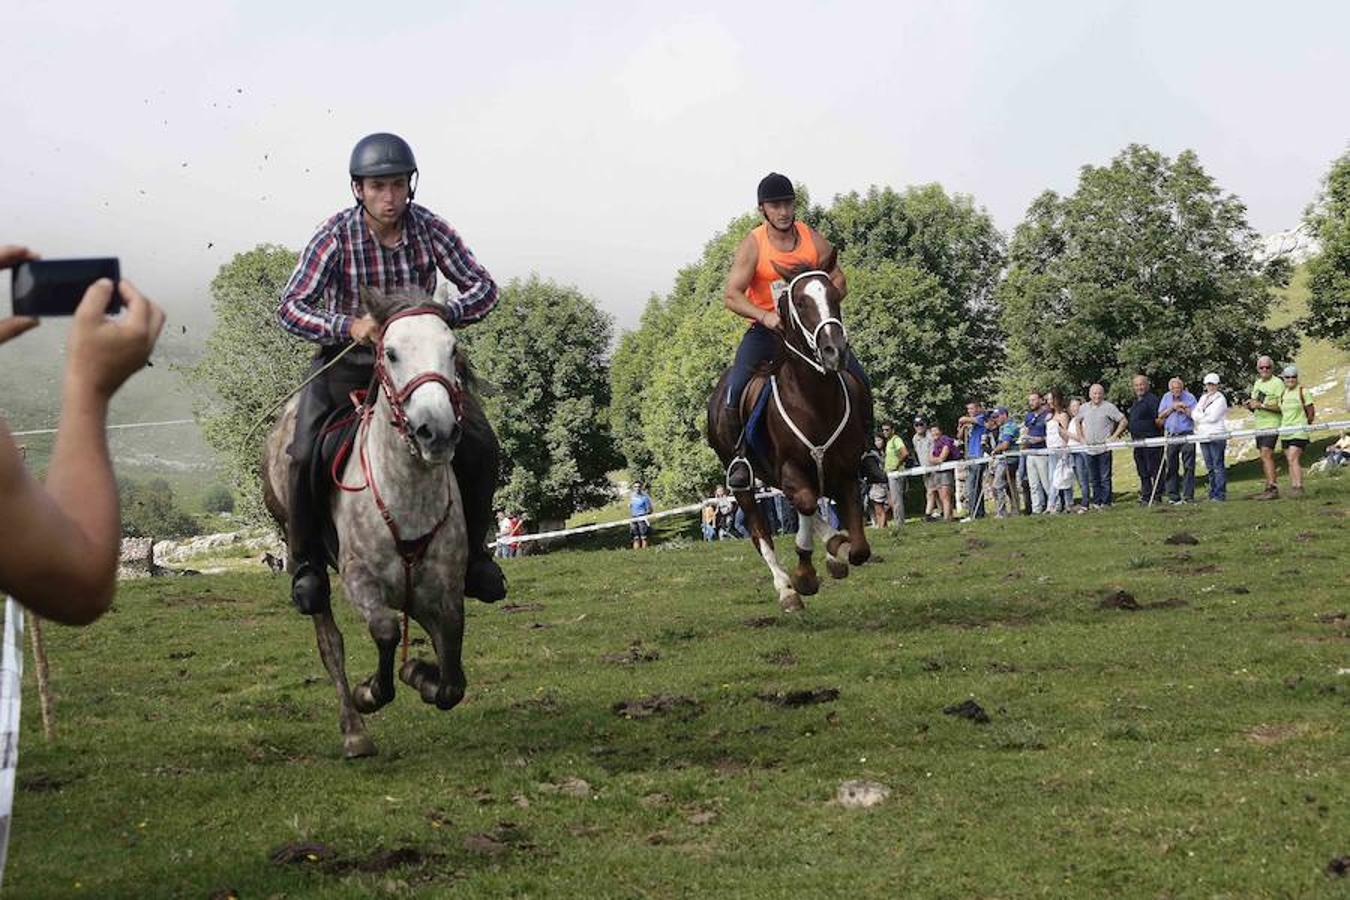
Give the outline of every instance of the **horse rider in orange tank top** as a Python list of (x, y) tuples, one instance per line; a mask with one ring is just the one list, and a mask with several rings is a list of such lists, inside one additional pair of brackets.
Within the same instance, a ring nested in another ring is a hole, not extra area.
[[(740, 399), (757, 366), (772, 359), (779, 350), (782, 323), (776, 309), (773, 286), (782, 279), (773, 266), (775, 262), (788, 269), (800, 265), (816, 266), (830, 255), (831, 245), (820, 233), (795, 218), (795, 188), (786, 176), (772, 172), (760, 181), (757, 193), (758, 209), (765, 220), (739, 244), (725, 287), (724, 302), (730, 310), (752, 322), (737, 350), (724, 402), (725, 427), (740, 431), (737, 454), (727, 468), (726, 483), (732, 491), (749, 490), (753, 483), (753, 470), (745, 454), (744, 423), (740, 421)], [(847, 371), (868, 389), (869, 402), (861, 409), (867, 447), (873, 447), (874, 413), (870, 399), (870, 382), (851, 349), (847, 361)], [(874, 449), (867, 451), (860, 462), (860, 472), (870, 483), (883, 484), (887, 481), (881, 459)], [(827, 274), (843, 296), (847, 294), (846, 276), (837, 265)]]

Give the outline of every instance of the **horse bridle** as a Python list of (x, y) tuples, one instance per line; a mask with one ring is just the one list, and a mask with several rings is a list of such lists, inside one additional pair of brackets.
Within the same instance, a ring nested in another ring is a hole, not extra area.
[(391, 423), (403, 439), (410, 453), (417, 456), (418, 450), (410, 430), (405, 405), (415, 390), (428, 383), (440, 384), (447, 391), (457, 420), (463, 419), (463, 389), (438, 372), (430, 371), (421, 373), (412, 378), (400, 389), (395, 386), (386, 364), (384, 341), (387, 327), (400, 319), (420, 315), (440, 315), (440, 311), (433, 307), (422, 306), (397, 312), (385, 320), (377, 337), (374, 371), (375, 377), (386, 396), (391, 410)]
[[(782, 402), (776, 375), (770, 376), (770, 386), (773, 400), (778, 413), (797, 440), (806, 447), (816, 466), (819, 496), (825, 496), (825, 474), (824, 459), (826, 454), (844, 432), (851, 415), (851, 398), (842, 373), (835, 373), (839, 381), (844, 401), (844, 412), (833, 432), (822, 444), (814, 444), (791, 418)], [(822, 375), (828, 374), (819, 356), (818, 339), (821, 330), (829, 324), (837, 324), (847, 341), (847, 332), (841, 320), (832, 316), (825, 317), (815, 328), (808, 331), (798, 312), (792, 296), (795, 285), (801, 280), (809, 276), (822, 276), (829, 279), (828, 273), (818, 269), (805, 271), (794, 276), (789, 283), (784, 295), (788, 307), (789, 319), (815, 357), (814, 359), (801, 352), (784, 336), (784, 345)]]
[(798, 356), (819, 373), (823, 375), (827, 373), (819, 354), (818, 339), (820, 332), (827, 326), (833, 324), (838, 325), (847, 342), (847, 331), (841, 320), (833, 316), (824, 317), (814, 328), (809, 330), (801, 317), (793, 300), (793, 292), (797, 283), (806, 277), (821, 276), (829, 280), (829, 274), (821, 269), (803, 271), (792, 278), (783, 294), (788, 308), (788, 318), (814, 356), (808, 356), (794, 346), (785, 336), (784, 342), (788, 349)]

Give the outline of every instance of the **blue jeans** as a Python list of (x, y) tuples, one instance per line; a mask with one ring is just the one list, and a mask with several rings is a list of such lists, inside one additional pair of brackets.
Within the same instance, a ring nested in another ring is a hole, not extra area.
[(703, 540), (709, 542), (717, 540), (717, 527), (713, 524), (704, 523), (701, 525)]
[(985, 516), (983, 490), (983, 478), (987, 464), (973, 464), (966, 469), (966, 503), (968, 516), (981, 517)]
[(1208, 474), (1208, 497), (1212, 500), (1226, 500), (1226, 474), (1225, 461), (1226, 439), (1206, 441), (1200, 444)]
[(1195, 443), (1167, 444), (1164, 466), (1166, 470), (1164, 486), (1170, 499), (1175, 502), (1179, 500), (1190, 501), (1194, 499), (1195, 476)]
[(1081, 504), (1085, 507), (1091, 503), (1091, 482), (1086, 453), (1079, 451), (1070, 453), (1075, 479), (1079, 488), (1081, 499)]
[(1111, 506), (1112, 488), (1112, 454), (1108, 452), (1094, 454), (1084, 454), (1087, 461), (1092, 504), (1100, 506)]

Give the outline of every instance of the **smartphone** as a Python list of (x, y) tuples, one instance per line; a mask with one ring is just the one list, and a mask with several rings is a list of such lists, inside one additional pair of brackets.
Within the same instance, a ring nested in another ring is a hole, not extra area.
[(12, 290), (13, 314), (22, 316), (43, 317), (72, 315), (90, 285), (101, 278), (108, 278), (114, 282), (114, 292), (107, 310), (108, 314), (116, 314), (122, 307), (116, 288), (120, 275), (119, 261), (116, 257), (60, 260), (35, 260), (20, 264), (12, 270)]

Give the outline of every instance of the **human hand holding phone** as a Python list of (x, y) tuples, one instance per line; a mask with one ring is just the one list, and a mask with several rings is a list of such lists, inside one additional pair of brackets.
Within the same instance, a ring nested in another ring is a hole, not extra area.
[(114, 299), (114, 288), (111, 279), (100, 279), (88, 288), (74, 314), (68, 345), (68, 364), (66, 372), (66, 390), (75, 394), (72, 399), (86, 397), (105, 402), (133, 374), (145, 366), (165, 320), (164, 312), (140, 293), (130, 281), (122, 280), (117, 284), (116, 295), (125, 308), (125, 315), (115, 320), (107, 318), (108, 311)]
[[(10, 316), (5, 318), (0, 318), (0, 345), (39, 325), (38, 319), (28, 316)], [(29, 248), (17, 245), (0, 245), (0, 269), (6, 269), (37, 258)]]

